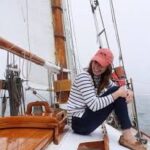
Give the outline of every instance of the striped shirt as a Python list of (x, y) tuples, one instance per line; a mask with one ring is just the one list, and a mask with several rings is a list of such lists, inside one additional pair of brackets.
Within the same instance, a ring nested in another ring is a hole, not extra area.
[(105, 107), (114, 102), (112, 95), (110, 94), (106, 96), (100, 97), (106, 90), (107, 89), (115, 85), (114, 84), (111, 80), (107, 88), (102, 91), (99, 96), (97, 96), (93, 81), (91, 75), (87, 72), (83, 72), (76, 76), (76, 77), (72, 86), (70, 93), (69, 99), (67, 104), (68, 118), (68, 123), (71, 123), (72, 116), (78, 117), (82, 117), (83, 113), (84, 115), (85, 110), (87, 107), (93, 111), (94, 112), (99, 110)]

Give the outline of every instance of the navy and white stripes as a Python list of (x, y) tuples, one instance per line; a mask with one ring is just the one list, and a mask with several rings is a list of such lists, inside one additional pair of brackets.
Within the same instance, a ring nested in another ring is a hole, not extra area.
[[(84, 114), (85, 110), (87, 107), (93, 111), (97, 111), (107, 106), (112, 103), (114, 102), (113, 98), (111, 94), (107, 96), (101, 97), (97, 96), (96, 94), (96, 90), (94, 86), (94, 84), (90, 75), (88, 72), (82, 72), (81, 74), (77, 75), (71, 89), (69, 98), (67, 106), (68, 112), (68, 122), (71, 123), (71, 120), (72, 116), (80, 117)], [(109, 86), (108, 86), (109, 88), (113, 86), (114, 85), (113, 82), (110, 82)], [(102, 94), (101, 92), (100, 96)]]

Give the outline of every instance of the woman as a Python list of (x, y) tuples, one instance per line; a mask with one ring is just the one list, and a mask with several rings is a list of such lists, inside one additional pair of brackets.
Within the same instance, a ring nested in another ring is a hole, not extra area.
[(71, 125), (74, 132), (80, 134), (84, 135), (89, 134), (92, 132), (106, 120), (110, 113), (114, 110), (118, 118), (121, 125), (122, 131), (122, 135), (119, 140), (120, 144), (133, 150), (145, 150), (142, 144), (138, 143), (134, 137), (131, 132), (131, 124), (128, 113), (127, 107), (127, 103), (133, 99), (133, 92), (128, 89), (128, 90), (123, 87), (118, 87), (110, 80), (112, 71), (113, 53), (108, 49), (102, 48), (104, 49), (99, 49), (95, 55), (90, 62), (88, 70), (77, 75), (73, 84), (71, 90), (68, 103), (68, 120)]

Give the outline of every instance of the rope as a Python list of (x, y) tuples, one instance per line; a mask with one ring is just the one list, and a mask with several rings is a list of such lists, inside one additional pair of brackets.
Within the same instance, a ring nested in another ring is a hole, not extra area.
[(20, 78), (19, 79), (19, 74), (12, 71), (8, 69), (7, 72), (6, 79), (8, 86), (9, 99), (10, 103), (10, 113), (12, 116), (20, 114), (19, 113), (19, 108), (22, 103), (24, 108), (23, 109), (25, 113), (25, 106), (24, 99), (22, 99), (22, 98), (24, 94), (23, 95), (22, 82)]
[[(25, 113), (25, 106), (24, 99), (22, 99), (22, 98), (24, 94), (23, 95), (23, 90), (22, 91), (21, 86), (23, 89), (22, 85), (22, 82), (19, 76), (20, 74), (20, 72), (18, 71), (10, 70), (10, 66), (13, 69), (17, 69), (15, 63), (15, 58), (13, 54), (13, 59), (11, 59), (10, 56), (9, 51), (7, 54), (7, 66), (6, 77), (6, 81), (8, 88), (9, 99), (10, 109), (10, 115), (18, 115), (19, 113), (19, 108), (22, 103), (24, 108), (23, 109)], [(5, 106), (6, 102), (7, 98), (6, 99), (4, 94), (3, 101), (3, 110), (2, 115), (4, 115), (6, 107), (5, 109)], [(8, 49), (11, 49), (16, 46), (14, 45)], [(10, 58), (12, 63), (13, 61), (12, 65), (10, 62)], [(23, 111), (20, 112), (23, 113)], [(22, 111), (22, 108), (21, 109)]]
[(7, 101), (7, 97), (5, 96), (6, 92), (6, 89), (4, 92), (4, 95), (2, 99), (2, 117), (4, 117), (6, 109)]

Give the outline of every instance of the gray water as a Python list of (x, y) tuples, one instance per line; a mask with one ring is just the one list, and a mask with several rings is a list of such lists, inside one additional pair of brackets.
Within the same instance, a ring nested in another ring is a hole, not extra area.
[(139, 126), (141, 130), (145, 132), (146, 134), (150, 135), (150, 96), (144, 95), (146, 96), (140, 96), (136, 97), (136, 103), (138, 115)]

